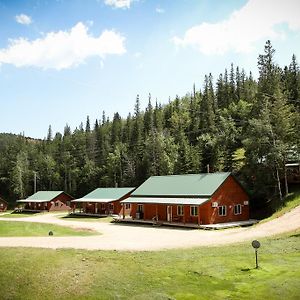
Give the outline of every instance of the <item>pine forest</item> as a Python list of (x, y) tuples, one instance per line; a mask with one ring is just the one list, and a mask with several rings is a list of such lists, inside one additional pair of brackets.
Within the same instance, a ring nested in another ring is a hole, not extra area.
[(286, 163), (294, 156), (299, 157), (300, 147), (300, 72), (296, 57), (292, 57), (289, 65), (282, 67), (276, 64), (276, 54), (271, 42), (267, 41), (257, 62), (258, 78), (254, 79), (251, 73), (247, 74), (242, 68), (233, 64), (215, 79), (211, 74), (206, 75), (203, 83), (196, 83), (201, 89), (194, 88), (183, 97), (176, 97), (163, 105), (149, 94), (148, 104), (145, 109), (141, 108), (138, 94), (133, 111), (124, 120), (117, 111), (110, 120), (104, 113), (96, 121), (88, 118), (75, 129), (65, 126), (63, 133), (53, 133), (50, 125), (46, 138), (42, 140), (31, 139), (22, 135), (0, 134), (0, 188), (3, 197), (10, 202), (27, 197), (37, 190), (63, 190), (75, 197), (81, 197), (97, 187), (114, 187), (137, 186), (153, 175), (182, 174), (205, 172), (230, 171), (240, 180), (251, 196), (254, 206), (262, 205), (271, 200), (280, 201), (288, 191)]

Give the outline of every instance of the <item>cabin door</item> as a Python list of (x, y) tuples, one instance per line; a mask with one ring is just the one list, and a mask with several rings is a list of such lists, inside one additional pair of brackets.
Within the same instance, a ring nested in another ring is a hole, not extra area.
[(167, 221), (170, 222), (172, 221), (172, 206), (167, 206)]

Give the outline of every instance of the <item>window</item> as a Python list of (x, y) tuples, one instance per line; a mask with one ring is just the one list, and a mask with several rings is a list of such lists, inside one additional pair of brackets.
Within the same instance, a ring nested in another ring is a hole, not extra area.
[(58, 207), (59, 206), (59, 202), (55, 202), (55, 206)]
[(109, 209), (113, 210), (114, 206), (114, 204), (112, 203), (109, 204)]
[(241, 204), (238, 204), (234, 206), (234, 214), (237, 215), (241, 214), (242, 212), (242, 208)]
[(131, 207), (130, 203), (126, 203), (125, 205), (125, 209), (130, 209)]
[(219, 216), (226, 216), (226, 206), (219, 206), (218, 208)]
[(183, 216), (184, 214), (184, 209), (183, 205), (178, 205), (177, 208), (177, 215), (179, 216)]
[(190, 209), (190, 215), (193, 216), (198, 216), (198, 207), (196, 206), (191, 206)]

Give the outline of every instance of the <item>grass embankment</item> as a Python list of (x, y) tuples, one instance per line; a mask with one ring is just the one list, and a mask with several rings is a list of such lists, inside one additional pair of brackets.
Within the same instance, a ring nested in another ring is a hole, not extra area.
[(300, 293), (299, 281), (300, 275), (300, 231), (293, 234), (276, 238), (262, 240), (259, 252), (259, 269), (255, 269), (254, 251), (249, 243), (239, 245), (181, 250), (175, 250), (156, 252), (130, 252), (61, 250), (10, 248), (0, 249), (0, 282), (2, 299), (175, 299), (257, 299), (300, 299)]
[(285, 214), (295, 208), (300, 205), (300, 192), (294, 192), (296, 193), (292, 193), (285, 197), (283, 203), (278, 207), (277, 211), (268, 218), (264, 219), (259, 223), (263, 223), (274, 219), (284, 215)]
[[(93, 231), (82, 229), (75, 229), (63, 226), (42, 223), (24, 222), (0, 221), (0, 237), (33, 237), (37, 237), (48, 236), (50, 230), (53, 232), (54, 236), (84, 236), (100, 234)], [(1, 294), (0, 297), (1, 299)]]

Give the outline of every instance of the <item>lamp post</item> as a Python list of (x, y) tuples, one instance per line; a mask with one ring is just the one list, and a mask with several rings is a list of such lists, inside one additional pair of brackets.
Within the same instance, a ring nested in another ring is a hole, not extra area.
[(256, 264), (256, 268), (257, 270), (259, 266), (258, 265), (258, 258), (257, 251), (259, 247), (260, 249), (260, 242), (256, 240), (252, 241), (252, 246), (255, 250), (255, 258)]

